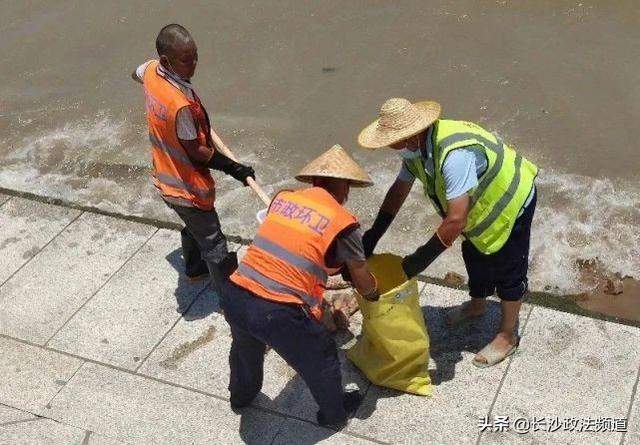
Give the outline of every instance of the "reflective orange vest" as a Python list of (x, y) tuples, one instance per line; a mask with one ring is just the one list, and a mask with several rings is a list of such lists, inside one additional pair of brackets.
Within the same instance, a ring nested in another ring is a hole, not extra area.
[(337, 235), (345, 229), (357, 223), (357, 218), (347, 211), (324, 189), (314, 187), (301, 190), (280, 192), (272, 201), (266, 217), (245, 256), (231, 278), (234, 283), (260, 297), (278, 302), (299, 304), (307, 306), (313, 316), (318, 320), (322, 315), (322, 300), (328, 276), (338, 271), (325, 265), (325, 255)]
[(215, 183), (207, 167), (197, 166), (192, 163), (177, 137), (176, 118), (178, 111), (185, 107), (190, 107), (198, 125), (198, 139), (201, 145), (210, 146), (209, 126), (199, 99), (191, 101), (177, 88), (157, 72), (159, 61), (152, 61), (146, 68), (143, 78), (150, 141), (152, 146), (152, 153), (154, 170), (153, 175), (154, 185), (159, 189), (163, 196), (205, 210), (213, 209), (215, 197)]

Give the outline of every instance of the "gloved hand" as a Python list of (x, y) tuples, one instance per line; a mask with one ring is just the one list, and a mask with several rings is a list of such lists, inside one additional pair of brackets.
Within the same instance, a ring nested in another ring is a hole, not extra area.
[(363, 243), (365, 256), (367, 258), (371, 256), (379, 240), (385, 233), (391, 224), (395, 216), (381, 210), (378, 214), (371, 228), (365, 232), (362, 239)]
[(405, 256), (402, 261), (402, 266), (405, 273), (410, 280), (428, 267), (440, 254), (446, 250), (448, 246), (444, 245), (437, 234), (434, 234), (430, 240), (425, 244), (417, 249), (413, 254)]
[(215, 151), (212, 156), (207, 165), (210, 168), (221, 171), (231, 176), (235, 179), (241, 182), (246, 186), (248, 185), (247, 180), (250, 177), (255, 179), (255, 172), (253, 168), (236, 162), (225, 156), (218, 151)]
[(222, 171), (224, 172), (240, 182), (247, 186), (248, 184), (247, 180), (249, 177), (255, 180), (255, 173), (254, 169), (250, 166), (246, 166), (242, 164), (236, 163), (231, 167)]

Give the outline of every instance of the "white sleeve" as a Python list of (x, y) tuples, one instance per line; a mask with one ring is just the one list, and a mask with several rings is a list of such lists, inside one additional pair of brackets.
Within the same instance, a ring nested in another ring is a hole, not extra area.
[(141, 82), (143, 81), (144, 74), (147, 67), (153, 60), (150, 60), (146, 62), (137, 67), (135, 71), (136, 75)]
[(178, 111), (176, 118), (176, 124), (177, 134), (178, 138), (187, 141), (197, 139), (198, 134), (194, 122), (192, 114), (189, 108), (185, 106)]
[(448, 201), (459, 197), (478, 185), (478, 181), (475, 160), (475, 155), (472, 150), (462, 149), (456, 149), (449, 153), (444, 162), (442, 170), (445, 187), (446, 198)]

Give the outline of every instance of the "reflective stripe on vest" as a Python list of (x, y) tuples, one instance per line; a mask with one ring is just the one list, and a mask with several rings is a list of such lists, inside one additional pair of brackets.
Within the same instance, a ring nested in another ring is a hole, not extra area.
[(487, 169), (478, 179), (478, 185), (469, 192), (470, 203), (464, 235), (481, 253), (490, 254), (500, 250), (508, 238), (520, 211), (533, 186), (533, 182), (537, 174), (537, 167), (495, 136), (475, 124), (460, 121), (440, 120), (434, 124), (432, 136), (434, 171), (433, 177), (428, 175), (420, 159), (405, 164), (416, 178), (423, 182), (425, 194), (431, 199), (436, 207), (447, 210), (446, 187), (442, 170), (447, 157), (453, 150), (464, 149), (481, 153), (487, 158)]
[(484, 137), (471, 133), (458, 133), (444, 138), (440, 143), (442, 151), (446, 150), (446, 148), (461, 141), (470, 140), (477, 140), (483, 143), (487, 149), (492, 150), (497, 156), (494, 165), (481, 177), (472, 197), (471, 198), (471, 204), (473, 207), (479, 196), (481, 196), (491, 182), (499, 173), (504, 161), (504, 145), (502, 141), (496, 137), (498, 142), (495, 143)]
[(238, 267), (237, 271), (244, 276), (258, 283), (270, 291), (283, 294), (294, 295), (300, 298), (307, 305), (312, 308), (319, 305), (319, 301), (299, 290), (276, 281), (267, 277), (246, 264), (241, 262)]
[[(174, 201), (178, 200), (192, 206), (205, 210), (213, 208), (215, 200), (215, 183), (208, 169), (194, 164), (182, 146), (177, 135), (176, 120), (179, 111), (185, 108), (197, 108), (203, 116), (204, 112), (200, 104), (193, 104), (180, 89), (168, 81), (158, 70), (159, 61), (152, 61), (144, 72), (143, 81), (146, 100), (148, 131), (148, 136), (152, 146), (153, 168), (154, 183), (167, 200)], [(207, 136), (202, 125), (198, 125), (198, 142), (203, 145), (207, 145)]]
[(261, 236), (257, 235), (252, 244), (265, 251), (279, 259), (288, 263), (305, 272), (315, 276), (320, 281), (325, 284), (328, 280), (328, 276), (326, 272), (323, 268), (311, 261), (301, 256), (294, 254)]
[(290, 304), (302, 304), (310, 307), (310, 314), (316, 319), (320, 319), (322, 312), (322, 302), (328, 276), (332, 271), (325, 262), (325, 256), (337, 236), (345, 229), (357, 223), (357, 219), (339, 204), (331, 194), (320, 188), (312, 187), (295, 191), (282, 191), (275, 196), (252, 244), (247, 251), (238, 269), (230, 277), (231, 281), (258, 296), (268, 300)]
[(481, 235), (491, 225), (506, 208), (512, 198), (520, 183), (522, 160), (521, 156), (517, 155), (515, 159), (515, 173), (507, 190), (494, 205), (491, 210), (491, 211), (487, 217), (479, 222), (472, 228), (465, 234), (470, 237), (475, 237)]
[(158, 181), (163, 184), (167, 186), (178, 188), (189, 192), (195, 195), (204, 200), (208, 199), (214, 194), (213, 190), (200, 189), (188, 184), (181, 180), (164, 173), (156, 173), (155, 176)]
[[(465, 140), (475, 140), (480, 141), (487, 149), (491, 150), (497, 155), (493, 165), (481, 178), (471, 198), (471, 207), (473, 207), (479, 198), (484, 192), (492, 181), (497, 177), (504, 163), (504, 143), (496, 136), (497, 144), (477, 134), (471, 133), (459, 133), (444, 138), (440, 143), (441, 151), (445, 151), (450, 146)], [(515, 171), (508, 188), (494, 205), (487, 216), (468, 231), (464, 233), (469, 237), (476, 237), (483, 233), (498, 217), (506, 208), (519, 185), (521, 175), (522, 157), (516, 153), (515, 158)]]
[(191, 161), (185, 153), (184, 150), (185, 149), (174, 147), (164, 142), (156, 137), (153, 133), (149, 133), (149, 139), (152, 145), (156, 147), (164, 152), (173, 159), (177, 160), (182, 163), (188, 165), (192, 165)]

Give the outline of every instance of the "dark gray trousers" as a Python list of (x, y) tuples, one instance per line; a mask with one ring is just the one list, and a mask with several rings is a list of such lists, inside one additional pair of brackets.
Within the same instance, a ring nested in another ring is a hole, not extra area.
[(208, 271), (213, 281), (214, 288), (218, 288), (223, 279), (219, 275), (218, 265), (224, 260), (228, 253), (227, 240), (221, 229), (218, 215), (215, 209), (206, 211), (193, 207), (185, 207), (169, 203), (165, 201), (169, 207), (173, 209), (183, 221), (185, 225), (181, 232), (182, 250), (185, 263), (185, 269), (187, 276), (197, 276)]
[(321, 412), (328, 423), (339, 425), (347, 419), (344, 403), (344, 391), (342, 386), (341, 369), (335, 342), (322, 324), (308, 317), (300, 306), (274, 302), (256, 296), (247, 290), (229, 282), (224, 284), (226, 290), (222, 293), (221, 302), (225, 317), (231, 328), (232, 340), (230, 355), (230, 388), (231, 404), (238, 406), (244, 406), (250, 403), (261, 390), (263, 382), (263, 368), (266, 345), (270, 346), (297, 372), (307, 385)]

